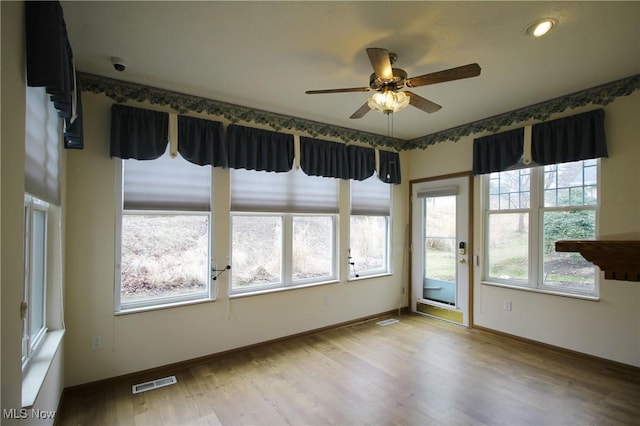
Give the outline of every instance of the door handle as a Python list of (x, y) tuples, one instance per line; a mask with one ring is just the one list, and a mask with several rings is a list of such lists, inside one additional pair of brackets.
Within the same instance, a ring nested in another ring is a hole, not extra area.
[(463, 258), (459, 260), (458, 259), (458, 263), (463, 264), (467, 263), (466, 259)]

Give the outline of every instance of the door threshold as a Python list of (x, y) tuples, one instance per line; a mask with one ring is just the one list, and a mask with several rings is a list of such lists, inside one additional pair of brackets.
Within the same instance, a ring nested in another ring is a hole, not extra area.
[(453, 306), (448, 306), (443, 304), (429, 303), (425, 303), (419, 300), (416, 304), (416, 312), (422, 314), (430, 316), (460, 325), (464, 325), (463, 316), (463, 312), (457, 309)]

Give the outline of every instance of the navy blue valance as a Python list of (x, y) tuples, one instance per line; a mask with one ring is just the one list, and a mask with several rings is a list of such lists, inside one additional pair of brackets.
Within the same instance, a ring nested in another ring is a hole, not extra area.
[(168, 141), (168, 131), (169, 113), (155, 111), (114, 104), (111, 109), (110, 156), (125, 159), (150, 160), (158, 158), (165, 152)]
[(353, 145), (346, 146), (348, 165), (348, 179), (361, 181), (365, 180), (373, 175), (375, 171), (375, 149)]
[(319, 176), (345, 179), (349, 179), (350, 175), (349, 170), (349, 162), (346, 145), (341, 143), (323, 140), (305, 137), (300, 137), (300, 166), (305, 173), (310, 176)]
[(473, 174), (476, 175), (502, 171), (516, 164), (522, 158), (524, 151), (524, 128), (516, 129), (496, 134), (474, 139), (473, 150)]
[(535, 162), (541, 165), (555, 164), (604, 157), (608, 157), (604, 124), (604, 109), (599, 109), (588, 112), (537, 124), (532, 126), (532, 157)]
[(192, 163), (199, 165), (211, 165), (215, 167), (226, 167), (227, 161), (223, 126), (221, 122), (214, 121), (180, 115), (178, 118), (178, 150), (182, 157)]
[(379, 162), (378, 177), (382, 182), (392, 184), (400, 184), (401, 182), (400, 155), (396, 152), (385, 151), (379, 150)]
[(293, 135), (232, 124), (227, 128), (227, 136), (229, 148), (229, 167), (239, 169), (275, 172), (285, 172), (292, 169), (294, 157), (294, 142)]
[(83, 148), (81, 95), (76, 83), (76, 75), (71, 46), (69, 42), (61, 4), (57, 1), (25, 1), (25, 8), (26, 50), (27, 68), (27, 84), (32, 87), (45, 87), (47, 93), (51, 95), (51, 100), (65, 122), (64, 139), (64, 147), (79, 149)]
[(362, 181), (372, 176), (375, 170), (375, 151), (371, 148), (364, 147), (353, 145), (346, 145), (342, 143), (323, 140), (305, 137), (300, 137), (300, 164), (302, 169), (307, 175), (316, 176), (355, 180)]

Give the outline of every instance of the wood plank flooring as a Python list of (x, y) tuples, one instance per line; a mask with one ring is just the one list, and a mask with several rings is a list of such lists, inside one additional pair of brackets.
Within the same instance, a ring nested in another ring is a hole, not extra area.
[[(168, 373), (176, 376), (178, 384), (134, 395), (130, 387), (145, 378), (130, 378), (89, 391), (65, 393), (57, 421), (58, 425), (416, 425), (597, 425), (605, 424), (640, 425), (640, 370), (615, 366), (605, 362), (574, 356), (490, 333), (467, 329), (420, 316), (402, 315), (399, 323), (384, 327), (368, 322), (265, 345), (183, 367)], [(145, 380), (164, 377), (156, 375)]]

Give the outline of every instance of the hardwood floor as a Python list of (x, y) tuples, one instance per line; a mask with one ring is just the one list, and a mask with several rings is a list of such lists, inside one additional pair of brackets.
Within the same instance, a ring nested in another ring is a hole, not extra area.
[(132, 384), (163, 377), (159, 371), (152, 377), (132, 377), (92, 390), (65, 392), (57, 425), (281, 425), (285, 424), (386, 425), (455, 425), (466, 424), (489, 425), (596, 425), (607, 424), (640, 425), (640, 370), (570, 355), (490, 333), (466, 329), (421, 316), (403, 315), (398, 323), (384, 327), (368, 322), (257, 347), (166, 372), (177, 377), (177, 384), (134, 395), (130, 392)]

